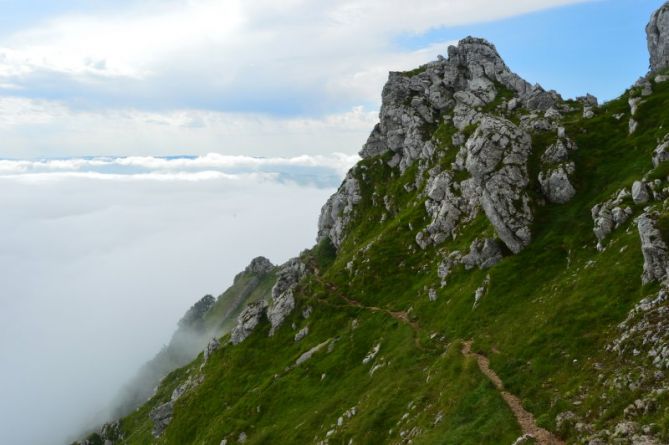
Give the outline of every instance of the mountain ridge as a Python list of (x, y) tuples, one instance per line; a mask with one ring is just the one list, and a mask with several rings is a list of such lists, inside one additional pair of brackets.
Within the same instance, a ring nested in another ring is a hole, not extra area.
[[(235, 443), (516, 443), (660, 444), (669, 442), (669, 391), (664, 370), (669, 368), (668, 292), (669, 262), (669, 154), (669, 77), (664, 73), (669, 65), (669, 6), (667, 2), (652, 16), (647, 29), (651, 71), (617, 99), (600, 105), (592, 95), (569, 101), (512, 73), (489, 41), (468, 37), (449, 49), (448, 56), (407, 73), (391, 73), (384, 89), (379, 121), (361, 152), (362, 160), (350, 170), (337, 192), (325, 203), (319, 219), (317, 245), (276, 269), (270, 297), (258, 299), (242, 310), (232, 331), (209, 345), (193, 362), (169, 374), (149, 401), (128, 416), (84, 440), (81, 444), (188, 443), (230, 444)], [(500, 386), (536, 419), (536, 429), (550, 434), (529, 434), (507, 405)], [(494, 370), (499, 386), (483, 369)]]

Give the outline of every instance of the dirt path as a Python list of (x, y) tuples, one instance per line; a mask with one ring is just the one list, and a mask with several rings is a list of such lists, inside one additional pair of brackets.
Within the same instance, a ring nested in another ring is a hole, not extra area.
[(538, 426), (532, 414), (524, 409), (519, 398), (505, 390), (502, 380), (499, 377), (490, 367), (488, 358), (480, 354), (474, 353), (471, 348), (472, 342), (468, 341), (463, 344), (462, 352), (465, 356), (475, 358), (481, 371), (496, 387), (516, 418), (522, 430), (523, 434), (531, 435), (540, 445), (564, 445), (565, 443), (548, 431)]
[(426, 349), (421, 345), (419, 337), (420, 327), (417, 321), (411, 320), (407, 311), (394, 311), (374, 306), (367, 306), (356, 300), (349, 297), (340, 291), (334, 284), (325, 282), (319, 278), (316, 279), (329, 290), (343, 300), (346, 304), (346, 306), (363, 309), (372, 312), (385, 314), (411, 327), (414, 332), (415, 343), (417, 348), (422, 351)]

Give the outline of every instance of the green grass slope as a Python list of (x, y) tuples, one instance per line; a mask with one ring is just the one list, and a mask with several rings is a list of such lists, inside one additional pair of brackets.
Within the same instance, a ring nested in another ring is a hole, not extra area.
[[(508, 256), (489, 270), (466, 270), (460, 265), (442, 288), (436, 269), (446, 253), (467, 248), (473, 239), (495, 233), (483, 215), (467, 225), (455, 240), (421, 251), (414, 241), (416, 230), (428, 224), (421, 190), (406, 191), (404, 185), (415, 180), (415, 166), (401, 175), (381, 158), (363, 160), (353, 170), (361, 185), (362, 195), (345, 241), (337, 253), (325, 241), (301, 255), (312, 269), (295, 292), (297, 307), (272, 338), (267, 320), (241, 345), (220, 347), (203, 365), (203, 356), (166, 377), (156, 395), (145, 405), (120, 422), (125, 444), (233, 444), (245, 436), (247, 444), (372, 444), (383, 443), (444, 444), (511, 444), (522, 431), (497, 390), (480, 371), (475, 361), (461, 354), (462, 341), (473, 340), (474, 350), (487, 356), (509, 392), (516, 394), (541, 426), (556, 433), (568, 443), (581, 443), (587, 435), (604, 430), (611, 432), (631, 415), (624, 410), (659, 383), (641, 379), (625, 385), (610, 385), (616, 377), (637, 375), (646, 366), (638, 356), (613, 354), (607, 347), (619, 334), (618, 326), (641, 299), (657, 294), (659, 285), (641, 286), (642, 256), (634, 218), (612, 233), (603, 252), (597, 252), (590, 209), (646, 174), (666, 181), (667, 164), (653, 169), (650, 154), (669, 130), (669, 82), (653, 85), (654, 91), (640, 106), (636, 116), (640, 126), (634, 135), (628, 135), (629, 108), (626, 102), (634, 90), (600, 107), (593, 119), (583, 119), (580, 106), (563, 120), (567, 132), (580, 148), (573, 155), (577, 167), (573, 182), (578, 193), (568, 204), (536, 206), (532, 244), (518, 255)], [(175, 403), (173, 421), (159, 438), (151, 436), (150, 410), (169, 399), (172, 392), (187, 376), (203, 374), (205, 380)], [(643, 414), (631, 419), (659, 440), (669, 442), (669, 398), (660, 394)], [(447, 166), (457, 150), (449, 145), (453, 129), (443, 124), (431, 129)], [(554, 141), (554, 133), (534, 134), (535, 154)], [(474, 292), (488, 276), (490, 281), (484, 296), (474, 309)], [(373, 204), (375, 197), (389, 196), (393, 203), (391, 212)], [(310, 359), (296, 366), (299, 356), (321, 344)], [(568, 412), (581, 422), (557, 422), (558, 415)], [(211, 326), (228, 309), (221, 307), (211, 311)], [(295, 342), (295, 332), (308, 325), (309, 335)], [(272, 286), (269, 278), (258, 287), (263, 295)], [(436, 302), (428, 298), (429, 289), (437, 290)], [(644, 209), (631, 203), (636, 217)], [(533, 194), (540, 195), (539, 182), (533, 184)], [(302, 314), (307, 306), (313, 310), (307, 319)]]

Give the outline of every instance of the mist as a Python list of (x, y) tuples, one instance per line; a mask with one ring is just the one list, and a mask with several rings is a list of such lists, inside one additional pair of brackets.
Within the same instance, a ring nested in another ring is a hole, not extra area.
[[(341, 157), (290, 163), (241, 167), (237, 164), (221, 169), (169, 166), (147, 171), (104, 172), (85, 167), (86, 162), (22, 167), (6, 163), (0, 170), (0, 268), (1, 280), (0, 307), (0, 443), (20, 445), (60, 444), (73, 439), (105, 410), (123, 385), (168, 342), (184, 312), (206, 294), (218, 295), (231, 284), (235, 274), (260, 254), (279, 264), (314, 244), (319, 210), (339, 182), (346, 163)], [(315, 182), (314, 177), (330, 179)]]

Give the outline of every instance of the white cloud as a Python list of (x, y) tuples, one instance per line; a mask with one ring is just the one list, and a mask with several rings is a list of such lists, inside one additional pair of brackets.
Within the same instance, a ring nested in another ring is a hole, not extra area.
[(61, 102), (5, 97), (0, 97), (0, 155), (6, 158), (29, 158), (50, 156), (115, 155), (150, 155), (223, 153), (229, 155), (244, 153), (255, 156), (274, 157), (278, 155), (289, 156), (304, 154), (325, 154), (334, 152), (357, 153), (377, 120), (377, 112), (356, 107), (347, 112), (314, 118), (298, 117), (276, 117), (264, 114), (236, 113), (196, 110), (183, 110), (160, 112), (147, 112), (130, 109), (115, 109), (91, 111), (76, 111)]
[[(317, 213), (333, 188), (300, 187), (293, 183), (279, 183), (259, 174), (222, 175), (198, 181), (157, 180), (131, 175), (120, 177), (71, 172), (70, 167), (61, 166), (66, 172), (56, 171), (39, 175), (63, 175), (56, 180), (36, 181), (0, 175), (0, 209), (0, 266), (3, 288), (0, 306), (0, 378), (4, 387), (0, 403), (0, 443), (18, 445), (66, 443), (66, 436), (90, 426), (89, 419), (110, 402), (123, 383), (167, 341), (186, 309), (206, 293), (220, 294), (255, 255), (265, 255), (278, 264), (315, 244)], [(164, 175), (186, 174), (183, 170), (168, 168)], [(192, 174), (210, 174), (204, 170)]]
[(265, 0), (182, 0), (144, 3), (113, 13), (59, 16), (0, 41), (0, 82), (29, 88), (47, 79), (50, 88), (65, 78), (86, 90), (89, 95), (101, 95), (108, 99), (121, 96), (131, 100), (172, 100), (184, 106), (190, 100), (210, 100), (213, 94), (218, 99), (215, 106), (238, 110), (245, 97), (271, 102), (272, 96), (303, 101), (305, 95), (310, 97), (309, 109), (318, 109), (318, 104), (325, 104), (327, 108), (366, 101), (377, 102), (386, 71), (409, 69), (446, 51), (444, 45), (429, 44), (425, 51), (416, 53), (394, 46), (394, 39), (405, 34), (419, 34), (438, 27), (493, 20), (556, 6), (571, 4), (590, 0), (519, 0), (511, 2), (492, 0), (416, 0), (409, 6), (400, 0), (295, 0), (278, 2)]

